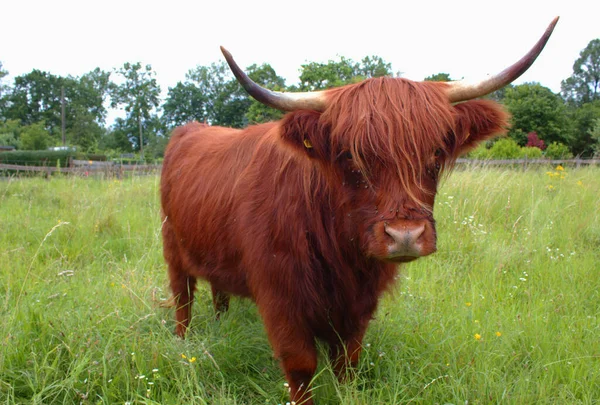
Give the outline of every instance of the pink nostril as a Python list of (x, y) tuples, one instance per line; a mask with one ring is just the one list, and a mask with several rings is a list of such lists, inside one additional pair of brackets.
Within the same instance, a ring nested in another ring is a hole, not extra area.
[(402, 244), (408, 244), (416, 242), (419, 238), (425, 231), (425, 225), (421, 224), (420, 226), (416, 227), (407, 227), (405, 226), (397, 228), (394, 228), (387, 225), (384, 225), (385, 232), (394, 239), (397, 243)]
[(389, 253), (395, 255), (420, 256), (422, 247), (419, 238), (425, 233), (425, 225), (421, 224), (418, 226), (407, 226), (391, 227), (386, 224), (384, 227), (385, 232), (393, 239), (394, 243), (389, 246)]

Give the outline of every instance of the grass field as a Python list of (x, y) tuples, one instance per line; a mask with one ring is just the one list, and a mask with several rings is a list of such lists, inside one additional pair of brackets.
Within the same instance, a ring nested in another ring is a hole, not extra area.
[[(530, 170), (472, 168), (451, 174), (439, 192), (435, 208), (438, 227), (438, 253), (402, 267), (396, 290), (385, 297), (366, 337), (363, 355), (353, 379), (339, 385), (322, 355), (313, 389), (318, 404), (531, 404), (600, 403), (600, 169)], [(215, 322), (208, 289), (202, 284), (187, 341), (174, 337), (173, 312), (158, 305), (169, 296), (161, 247), (157, 176), (119, 181), (69, 178), (0, 181), (0, 404), (285, 404), (288, 400), (284, 378), (272, 354), (254, 304), (234, 298), (230, 312)]]

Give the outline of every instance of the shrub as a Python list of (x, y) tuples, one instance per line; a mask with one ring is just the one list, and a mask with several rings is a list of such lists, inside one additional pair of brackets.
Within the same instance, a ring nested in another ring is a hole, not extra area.
[(467, 155), (468, 158), (477, 159), (482, 159), (480, 160), (489, 159), (490, 157), (490, 152), (485, 143), (481, 143)]
[(47, 151), (43, 150), (37, 151), (24, 151), (13, 151), (0, 153), (0, 163), (20, 165), (39, 166), (57, 166), (58, 163), (62, 167), (66, 167), (68, 164), (69, 158), (73, 156), (75, 152), (69, 151)]
[(531, 159), (535, 159), (543, 157), (543, 153), (541, 149), (537, 147), (530, 147), (526, 146), (521, 148), (521, 157)]
[(569, 159), (573, 157), (573, 156), (568, 147), (562, 143), (556, 142), (552, 142), (545, 151), (545, 157), (552, 159)]
[(490, 158), (495, 159), (516, 159), (521, 157), (521, 147), (511, 138), (503, 138), (496, 141), (489, 151)]
[(539, 138), (536, 132), (531, 132), (527, 134), (527, 142), (526, 147), (533, 147), (538, 148), (543, 151), (546, 147), (544, 141)]

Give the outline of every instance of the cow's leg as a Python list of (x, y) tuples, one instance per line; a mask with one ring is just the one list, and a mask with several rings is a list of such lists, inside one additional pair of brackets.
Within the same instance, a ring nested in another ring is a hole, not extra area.
[(297, 404), (313, 405), (309, 390), (309, 386), (317, 368), (317, 354), (314, 337), (307, 328), (302, 325), (300, 321), (295, 321), (289, 318), (289, 306), (283, 304), (264, 308), (259, 304), (259, 309), (263, 318), (269, 339), (276, 357), (280, 359), (280, 362), (289, 384), (291, 401)]
[(211, 285), (213, 304), (217, 321), (221, 314), (227, 311), (229, 307), (230, 297), (227, 293), (217, 288), (212, 284)]
[(330, 343), (330, 359), (335, 373), (339, 380), (342, 381), (347, 377), (346, 371), (348, 367), (355, 368), (358, 363), (362, 349), (362, 341), (368, 325), (370, 317), (369, 317), (360, 322), (360, 325), (357, 331), (350, 337), (334, 343)]
[(196, 283), (196, 278), (187, 275), (180, 271), (171, 271), (171, 267), (169, 267), (170, 282), (176, 309), (176, 331), (177, 335), (183, 338), (189, 325), (191, 318), (191, 311), (193, 302)]
[(175, 235), (168, 221), (164, 221), (162, 229), (163, 237), (163, 253), (167, 264), (171, 290), (173, 295), (172, 300), (176, 310), (176, 334), (183, 338), (188, 327), (191, 317), (191, 311), (196, 283), (196, 278), (189, 275), (185, 268), (178, 243)]

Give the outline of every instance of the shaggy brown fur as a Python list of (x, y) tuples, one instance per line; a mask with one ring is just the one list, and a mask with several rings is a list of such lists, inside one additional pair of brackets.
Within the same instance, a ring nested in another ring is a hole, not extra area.
[(281, 121), (236, 130), (191, 123), (174, 131), (166, 153), (161, 181), (164, 251), (176, 304), (177, 334), (183, 336), (189, 323), (196, 280), (200, 277), (211, 284), (216, 311), (226, 311), (230, 294), (248, 297), (256, 302), (271, 343), (290, 384), (292, 401), (312, 403), (307, 391), (317, 365), (316, 338), (328, 343), (335, 370), (342, 375), (345, 366), (357, 364), (364, 332), (376, 308), (379, 297), (392, 284), (398, 264), (415, 258), (389, 256), (390, 237), (384, 229), (424, 228), (419, 240), (422, 256), (435, 251), (436, 237), (432, 210), (440, 172), (451, 165), (458, 156), (481, 141), (503, 131), (507, 124), (507, 115), (500, 106), (490, 101), (471, 101), (453, 106), (446, 99), (443, 83), (426, 82), (418, 83), (401, 79), (379, 78), (329, 91), (329, 107), (324, 112), (298, 111), (287, 114)]

